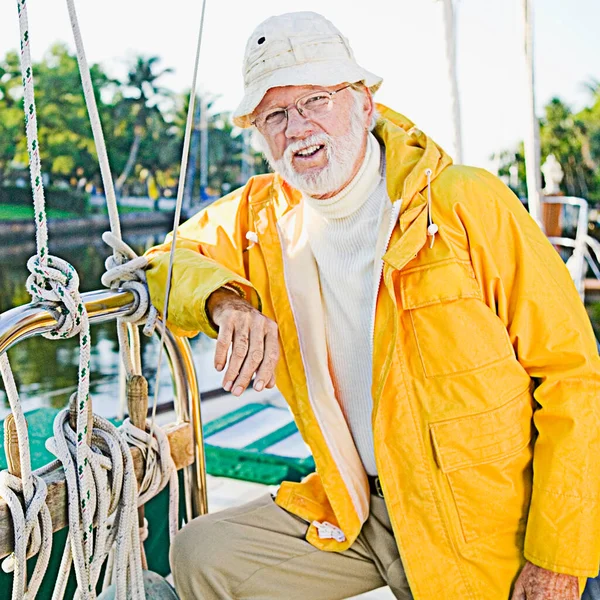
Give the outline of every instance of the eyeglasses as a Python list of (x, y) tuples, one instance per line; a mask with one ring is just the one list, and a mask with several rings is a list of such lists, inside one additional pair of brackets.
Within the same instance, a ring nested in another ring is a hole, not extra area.
[(324, 90), (315, 92), (301, 97), (287, 107), (268, 110), (261, 113), (251, 122), (262, 134), (274, 135), (284, 130), (287, 124), (289, 110), (295, 107), (300, 115), (308, 119), (317, 119), (329, 113), (332, 109), (334, 96), (352, 85), (351, 84), (330, 92)]

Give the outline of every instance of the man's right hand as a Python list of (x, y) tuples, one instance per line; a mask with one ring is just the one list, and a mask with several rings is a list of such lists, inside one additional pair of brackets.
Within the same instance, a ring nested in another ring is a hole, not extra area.
[(208, 314), (219, 330), (214, 361), (215, 368), (221, 372), (225, 367), (230, 347), (233, 347), (223, 382), (223, 388), (227, 391), (232, 391), (234, 396), (240, 396), (250, 383), (252, 376), (256, 373), (254, 389), (259, 392), (265, 388), (272, 388), (275, 384), (274, 371), (279, 358), (278, 329), (276, 323), (263, 315), (233, 291), (222, 288), (210, 294), (206, 306)]

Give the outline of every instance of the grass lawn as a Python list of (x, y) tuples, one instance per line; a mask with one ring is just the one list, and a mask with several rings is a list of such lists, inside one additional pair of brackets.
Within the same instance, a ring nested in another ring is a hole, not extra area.
[[(119, 214), (125, 214), (146, 212), (150, 212), (152, 209), (147, 207), (137, 206), (139, 207), (131, 206), (127, 206), (119, 205), (118, 210)], [(105, 204), (102, 208), (98, 209), (98, 208), (94, 209), (94, 213), (99, 214), (103, 214), (107, 215), (108, 211)]]
[[(0, 222), (5, 221), (33, 219), (33, 206), (20, 205), (0, 204)], [(75, 213), (58, 209), (51, 208), (47, 209), (47, 218), (75, 218), (83, 216)], [(151, 209), (142, 207), (119, 206), (119, 213), (124, 214), (146, 212), (150, 212)], [(95, 214), (107, 214), (107, 209), (104, 207), (98, 211), (94, 211)]]
[[(5, 221), (29, 219), (33, 219), (34, 214), (33, 210), (33, 206), (0, 204), (0, 221)], [(71, 218), (79, 216), (75, 213), (57, 209), (49, 208), (47, 211), (48, 218)]]

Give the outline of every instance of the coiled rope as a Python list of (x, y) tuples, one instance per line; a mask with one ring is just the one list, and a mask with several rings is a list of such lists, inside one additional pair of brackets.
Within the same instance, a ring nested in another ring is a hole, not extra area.
[[(12, 600), (27, 600), (35, 596), (40, 586), (49, 561), (52, 543), (52, 527), (50, 513), (46, 504), (47, 488), (43, 479), (32, 472), (31, 467), (27, 427), (12, 371), (6, 354), (1, 354), (0, 359), (0, 370), (16, 425), (21, 472), (21, 478), (16, 477), (5, 469), (0, 474), (0, 495), (6, 502), (12, 515), (14, 534), (14, 552), (1, 564), (6, 572), (14, 571), (13, 580)], [(39, 553), (36, 565), (29, 582), (27, 581), (26, 557)], [(22, 492), (25, 503), (25, 511), (18, 497)]]
[[(86, 449), (85, 437), (86, 431), (85, 416), (89, 399), (89, 372), (90, 350), (89, 325), (86, 311), (78, 291), (78, 279), (73, 268), (61, 259), (49, 255), (47, 241), (47, 224), (37, 129), (26, 0), (17, 0), (20, 31), (20, 54), (23, 83), (26, 132), (36, 228), (36, 254), (28, 263), (30, 274), (26, 286), (34, 301), (49, 300), (60, 303), (59, 326), (46, 337), (68, 337), (79, 335), (80, 347), (79, 376), (77, 395), (77, 437), (75, 459), (77, 470), (78, 492), (73, 498), (76, 507), (80, 507), (83, 523), (87, 527), (92, 525), (90, 512), (86, 509), (85, 498), (90, 492), (88, 478), (84, 469)], [(43, 482), (31, 472), (26, 425), (8, 358), (5, 354), (0, 357), (1, 372), (15, 419), (22, 469), (22, 481), (6, 472), (2, 476), (1, 492), (10, 507), (15, 531), (15, 551), (8, 566), (15, 568), (16, 582), (13, 598), (35, 595), (48, 562), (52, 533)], [(40, 568), (36, 570), (28, 588), (26, 581), (25, 564), (28, 542), (32, 534), (32, 552), (40, 549)], [(92, 540), (88, 539), (82, 544), (81, 579), (86, 580), (94, 558)], [(17, 505), (14, 494), (22, 487), (26, 507), (24, 513)]]
[[(95, 534), (95, 548), (96, 558), (90, 572), (90, 582), (94, 596), (102, 565), (113, 547), (119, 567), (116, 572), (117, 598), (130, 598), (137, 600), (145, 599), (141, 564), (139, 538), (135, 521), (137, 502), (137, 483), (131, 453), (126, 441), (114, 425), (101, 417), (94, 415), (90, 443), (87, 447), (85, 468), (92, 483), (92, 492), (88, 498), (89, 508), (97, 524), (95, 529), (86, 529), (81, 526), (76, 504), (69, 503), (69, 534), (73, 545), (80, 545)], [(67, 481), (76, 477), (76, 448), (78, 439), (70, 426), (68, 411), (62, 411), (54, 422), (54, 436), (47, 441), (46, 446), (59, 460), (63, 466)], [(72, 553), (65, 549), (57, 582), (54, 591), (53, 600), (63, 598), (73, 557), (77, 573), (77, 562), (81, 556), (81, 547), (76, 547)], [(87, 597), (80, 585), (78, 597)], [(110, 485), (108, 475), (111, 470)]]
[[(103, 562), (110, 551), (108, 581), (116, 581), (118, 598), (129, 597), (138, 600), (145, 598), (140, 560), (140, 537), (135, 526), (135, 509), (171, 481), (169, 529), (172, 538), (177, 530), (177, 478), (166, 436), (154, 426), (155, 398), (152, 421), (144, 432), (126, 421), (122, 435), (107, 421), (94, 416), (93, 427), (88, 423), (89, 403), (90, 335), (88, 316), (78, 290), (79, 280), (74, 268), (66, 261), (48, 254), (47, 223), (37, 129), (26, 0), (17, 0), (21, 38), (21, 66), (23, 78), (25, 119), (36, 227), (36, 255), (28, 261), (29, 276), (26, 286), (34, 301), (49, 301), (57, 304), (59, 315), (57, 327), (46, 336), (51, 338), (79, 336), (80, 352), (75, 432), (71, 426), (67, 409), (58, 414), (54, 424), (54, 437), (48, 440), (48, 447), (55, 454), (65, 470), (69, 500), (69, 541), (65, 548), (53, 600), (64, 597), (69, 572), (73, 561), (78, 585), (76, 598), (95, 599), (95, 589)], [(0, 358), (0, 369), (15, 419), (22, 470), (22, 479), (7, 472), (0, 473), (0, 492), (11, 509), (15, 533), (15, 551), (5, 567), (15, 570), (14, 599), (35, 597), (48, 563), (52, 538), (52, 527), (46, 500), (47, 489), (41, 476), (56, 466), (56, 461), (33, 474), (31, 470), (26, 424), (8, 358), (4, 353)], [(107, 202), (111, 232), (102, 237), (114, 249), (103, 282), (109, 287), (124, 287), (132, 290), (137, 298), (136, 310), (119, 323), (119, 339), (127, 372), (134, 375), (141, 372), (137, 323), (146, 319), (145, 333), (151, 333), (157, 313), (151, 306), (144, 273), (147, 263), (144, 257), (139, 257), (122, 241), (116, 200), (101, 126), (73, 1), (67, 0), (77, 51), (84, 92), (98, 154)], [(166, 323), (177, 224), (180, 217), (196, 90), (196, 80), (206, 4), (204, 0), (198, 42), (191, 98), (185, 135), (164, 314)], [(127, 439), (139, 447), (146, 457), (147, 467), (139, 497)], [(25, 563), (29, 547), (29, 556), (39, 552), (35, 570), (27, 587)], [(164, 339), (163, 330), (157, 375), (157, 390)], [(105, 495), (109, 482), (107, 470), (112, 470), (110, 496)], [(22, 492), (25, 499), (25, 512), (17, 495)]]

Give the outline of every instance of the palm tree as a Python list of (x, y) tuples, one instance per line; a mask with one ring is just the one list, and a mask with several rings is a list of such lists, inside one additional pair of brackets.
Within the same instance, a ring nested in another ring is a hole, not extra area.
[(591, 79), (583, 85), (592, 94), (592, 106), (585, 108), (579, 113), (578, 117), (575, 121), (575, 128), (582, 145), (583, 160), (587, 168), (594, 172), (598, 172), (600, 165), (600, 128), (599, 124), (600, 110), (600, 81), (596, 79)]
[(127, 160), (121, 175), (117, 178), (115, 187), (118, 195), (135, 164), (143, 137), (152, 121), (156, 119), (163, 120), (162, 114), (158, 108), (157, 104), (171, 95), (167, 90), (158, 86), (157, 81), (164, 75), (173, 71), (169, 68), (165, 68), (156, 72), (156, 66), (161, 58), (155, 56), (149, 57), (138, 56), (129, 70), (127, 78), (122, 90), (124, 95), (123, 106), (128, 114), (128, 118), (133, 118), (133, 139)]

